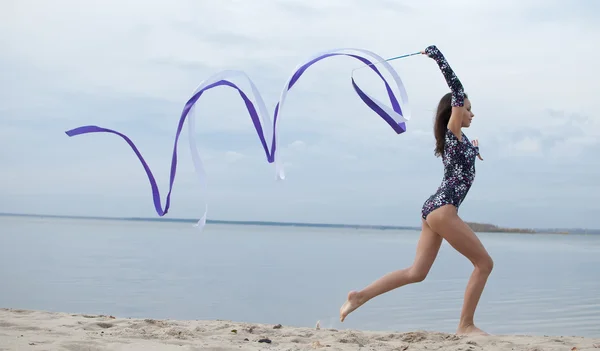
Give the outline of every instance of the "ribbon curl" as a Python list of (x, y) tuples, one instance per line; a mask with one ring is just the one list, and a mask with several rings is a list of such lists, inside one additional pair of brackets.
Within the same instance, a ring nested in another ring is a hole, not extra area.
[[(207, 189), (205, 170), (199, 154), (194, 136), (195, 128), (195, 111), (196, 103), (205, 91), (221, 86), (226, 86), (237, 90), (243, 100), (254, 125), (268, 162), (275, 165), (277, 179), (286, 179), (277, 150), (278, 144), (277, 122), (282, 110), (287, 94), (299, 79), (310, 66), (323, 59), (335, 56), (349, 56), (362, 62), (376, 73), (384, 83), (391, 107), (363, 91), (356, 83), (352, 75), (351, 80), (354, 90), (365, 104), (376, 113), (398, 134), (404, 133), (406, 129), (406, 123), (411, 117), (406, 91), (398, 74), (387, 61), (373, 52), (367, 50), (354, 48), (340, 48), (319, 53), (304, 63), (298, 66), (285, 84), (275, 109), (272, 123), (269, 117), (266, 106), (258, 89), (245, 72), (236, 70), (227, 70), (217, 73), (200, 83), (186, 103), (181, 113), (175, 136), (170, 173), (169, 189), (163, 210), (161, 203), (160, 193), (154, 175), (144, 158), (131, 139), (117, 131), (93, 125), (83, 126), (69, 130), (65, 132), (69, 137), (90, 133), (109, 133), (117, 135), (126, 141), (137, 156), (145, 170), (151, 187), (154, 206), (158, 215), (163, 216), (168, 213), (170, 206), (170, 198), (175, 178), (177, 165), (177, 146), (186, 118), (188, 122), (189, 145), (195, 170), (203, 192)], [(391, 87), (374, 64), (380, 62), (392, 77), (400, 94), (401, 104), (396, 97)], [(245, 91), (229, 80), (239, 75), (246, 79), (251, 88), (253, 99), (250, 99)], [(206, 223), (207, 213), (207, 205), (205, 201), (205, 209), (196, 226), (202, 229)], [(363, 56), (370, 56), (376, 59), (374, 63)], [(410, 54), (397, 57), (393, 59), (414, 55)], [(270, 147), (268, 143), (270, 138)]]

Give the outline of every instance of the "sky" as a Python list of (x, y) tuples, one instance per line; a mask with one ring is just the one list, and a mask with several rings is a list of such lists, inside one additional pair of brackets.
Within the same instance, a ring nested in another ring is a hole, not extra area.
[[(366, 49), (388, 58), (425, 49), (433, 43), (443, 52), (469, 94), (475, 116), (471, 127), (463, 130), (470, 139), (478, 138), (483, 161), (476, 161), (477, 177), (458, 214), (465, 220), (515, 227), (575, 227), (600, 228), (600, 125), (597, 63), (600, 59), (600, 4), (595, 0), (493, 1), (292, 0), (144, 1), (7, 0), (0, 3), (0, 185), (0, 212), (95, 216), (156, 217), (149, 182), (136, 156), (123, 140), (110, 134), (91, 134), (69, 138), (63, 132), (86, 124), (119, 130), (133, 140), (149, 164), (157, 180), (164, 206), (176, 127), (184, 104), (201, 81), (222, 70), (243, 70), (258, 87), (271, 115), (284, 85), (297, 66), (319, 52), (341, 47)], [(351, 87), (351, 71), (361, 63), (350, 57), (330, 57), (310, 67), (289, 94), (279, 122), (279, 146), (287, 178), (276, 181), (274, 165), (267, 160), (242, 99), (235, 90), (225, 87), (208, 90), (197, 103), (196, 141), (208, 175), (208, 193), (201, 192), (192, 163), (185, 124), (178, 150), (178, 166), (168, 218), (200, 218), (205, 198), (208, 202), (208, 219), (399, 225), (419, 226), (421, 205), (439, 186), (443, 173), (441, 159), (434, 156), (433, 120), (435, 107), (448, 88), (435, 62), (423, 55), (389, 62), (402, 78), (412, 112), (407, 132), (399, 135), (361, 101)], [(385, 92), (371, 70), (357, 70), (355, 80), (369, 93), (385, 101)]]

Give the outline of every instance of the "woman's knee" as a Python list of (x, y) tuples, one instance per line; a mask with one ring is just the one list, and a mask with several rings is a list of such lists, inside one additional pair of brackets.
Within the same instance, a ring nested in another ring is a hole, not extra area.
[(421, 282), (425, 280), (429, 272), (428, 270), (423, 269), (413, 266), (411, 266), (408, 271), (408, 275), (410, 283), (416, 283)]
[(493, 269), (494, 265), (493, 259), (489, 255), (485, 255), (485, 256), (478, 260), (474, 262), (474, 265), (477, 270), (481, 273), (486, 275), (490, 275)]

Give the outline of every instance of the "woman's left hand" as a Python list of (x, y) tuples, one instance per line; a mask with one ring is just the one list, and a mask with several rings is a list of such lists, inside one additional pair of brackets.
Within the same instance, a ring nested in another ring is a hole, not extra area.
[[(479, 147), (478, 140), (479, 139), (475, 139), (472, 141), (472, 145), (476, 147)], [(479, 153), (477, 155), (479, 159), (483, 161), (483, 159)]]

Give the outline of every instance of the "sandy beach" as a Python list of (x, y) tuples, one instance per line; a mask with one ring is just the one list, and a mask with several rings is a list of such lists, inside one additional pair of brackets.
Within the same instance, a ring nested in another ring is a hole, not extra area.
[(133, 319), (99, 315), (87, 315), (11, 309), (2, 308), (0, 312), (0, 350), (89, 350), (93, 351), (108, 350), (220, 350), (313, 350), (317, 349), (346, 351), (353, 350), (396, 350), (460, 350), (464, 351), (487, 350), (491, 351), (510, 350), (544, 351), (557, 350), (600, 350), (600, 338), (589, 338), (566, 336), (531, 336), (523, 335), (487, 336), (471, 336), (459, 337), (451, 334), (419, 331), (407, 332), (380, 332), (326, 329), (289, 327), (276, 324), (270, 325), (224, 321), (196, 321)]

